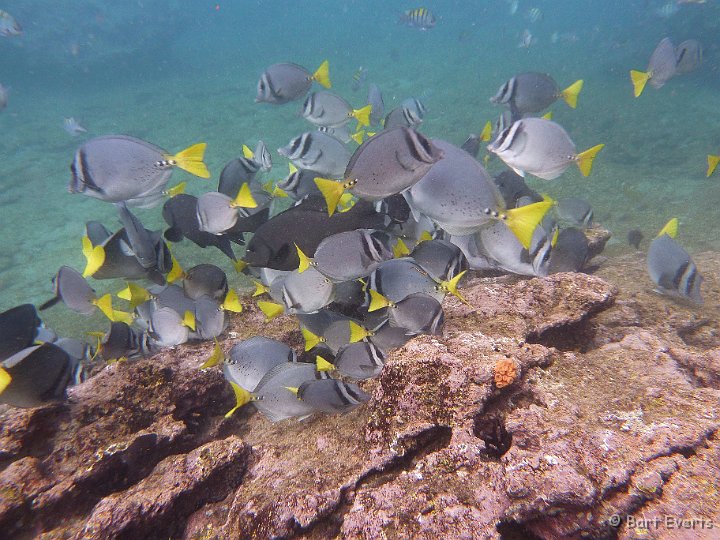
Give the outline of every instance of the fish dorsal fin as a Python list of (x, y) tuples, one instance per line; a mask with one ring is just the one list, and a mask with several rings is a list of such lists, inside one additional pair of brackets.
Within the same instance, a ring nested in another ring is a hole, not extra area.
[(343, 184), (337, 181), (327, 178), (317, 177), (313, 180), (322, 194), (326, 202), (329, 216), (332, 216), (335, 211), (342, 196), (345, 190)]
[(489, 142), (492, 135), (492, 123), (489, 121), (487, 121), (482, 130), (479, 136), (479, 139), (484, 142)]
[(315, 334), (305, 327), (301, 327), (301, 331), (305, 341), (305, 352), (309, 351), (320, 343), (325, 341), (325, 339)]
[(185, 326), (194, 332), (196, 329), (196, 322), (194, 313), (188, 310), (184, 312), (182, 320), (182, 325)]
[(254, 153), (246, 144), (242, 144), (242, 153), (244, 158), (249, 159), (254, 159)]
[(187, 148), (179, 152), (173, 156), (171, 158), (175, 165), (184, 170), (192, 174), (201, 178), (210, 178), (210, 173), (206, 165), (203, 160), (207, 144), (205, 143), (198, 143)]
[(169, 283), (173, 283), (179, 279), (184, 278), (185, 274), (184, 270), (182, 268), (177, 260), (174, 255), (171, 254), (171, 258), (172, 264), (171, 269), (166, 278)]
[(577, 101), (579, 93), (582, 89), (584, 82), (583, 80), (578, 80), (560, 92), (560, 96), (571, 108), (575, 109), (577, 105)]
[(410, 251), (405, 243), (402, 238), (398, 238), (397, 243), (393, 247), (393, 254), (394, 258), (399, 258), (404, 257), (410, 254)]
[(372, 110), (372, 106), (373, 105), (369, 104), (359, 109), (352, 111), (351, 115), (356, 118), (360, 126), (369, 126), (370, 120), (369, 118)]
[(372, 312), (388, 307), (393, 307), (396, 305), (388, 299), (383, 295), (377, 291), (369, 288), (369, 292), (371, 300), (370, 304), (368, 308), (368, 312)]
[(213, 351), (209, 358), (201, 365), (199, 369), (203, 370), (218, 365), (223, 362), (225, 358), (222, 350), (216, 338)]
[(720, 156), (716, 155), (708, 155), (707, 158), (708, 167), (706, 177), (710, 177), (720, 162)]
[(230, 418), (234, 414), (236, 410), (253, 400), (252, 394), (235, 383), (230, 381), (231, 386), (233, 389), (236, 400), (236, 404), (227, 414), (226, 412), (225, 418)]
[(235, 208), (239, 207), (244, 208), (256, 208), (258, 205), (255, 199), (252, 194), (249, 186), (247, 182), (242, 184), (242, 185), (235, 199), (231, 202), (230, 206)]
[(639, 97), (642, 93), (645, 87), (647, 82), (650, 78), (650, 72), (643, 72), (635, 70), (631, 70), (630, 75), (633, 86), (634, 93), (634, 97)]
[(464, 270), (448, 281), (444, 281), (440, 283), (442, 290), (443, 290), (455, 296), (463, 302), (467, 304), (467, 302), (462, 296), (459, 292), (457, 288), (460, 280), (465, 274), (468, 270)]
[(226, 311), (230, 311), (236, 313), (242, 312), (242, 305), (237, 294), (234, 289), (230, 288), (224, 299), (224, 300), (220, 307)]
[(349, 322), (350, 328), (350, 343), (358, 342), (374, 334), (353, 321)]
[(299, 259), (299, 263), (298, 272), (302, 273), (308, 269), (313, 263), (311, 259), (301, 250), (299, 246), (295, 242), (296, 251), (297, 249), (297, 254)]
[(187, 185), (187, 182), (182, 182), (171, 188), (164, 191), (163, 194), (171, 198), (179, 194), (183, 194)]
[(592, 168), (593, 162), (598, 153), (604, 148), (605, 144), (599, 144), (595, 146), (578, 154), (576, 158), (576, 162), (583, 176), (587, 177), (590, 173)]
[(318, 354), (316, 357), (316, 371), (321, 372), (326, 372), (334, 370), (334, 365)]
[(266, 318), (265, 322), (268, 322), (282, 314), (284, 311), (284, 306), (278, 303), (262, 301), (258, 301), (257, 304), (258, 308), (262, 311)]
[(332, 86), (329, 74), (329, 64), (328, 60), (324, 60), (321, 64), (316, 71), (312, 74), (312, 79), (321, 84), (324, 88), (328, 89)]
[(657, 236), (659, 237), (665, 234), (672, 238), (676, 238), (678, 230), (679, 221), (678, 218), (671, 218), (660, 231)]
[(82, 252), (87, 261), (86, 266), (82, 274), (83, 277), (90, 277), (101, 268), (105, 261), (106, 254), (103, 246), (101, 245), (93, 246), (88, 236), (83, 236), (82, 241)]
[(4, 368), (0, 366), (0, 395), (5, 390), (12, 380), (12, 376)]
[(262, 283), (258, 281), (254, 281), (255, 287), (255, 291), (252, 295), (252, 297), (256, 297), (265, 294), (269, 293), (269, 288)]
[(507, 210), (506, 215), (506, 224), (518, 239), (525, 249), (529, 249), (533, 233), (538, 225), (542, 220), (547, 212), (555, 203), (550, 200), (546, 200), (517, 208)]

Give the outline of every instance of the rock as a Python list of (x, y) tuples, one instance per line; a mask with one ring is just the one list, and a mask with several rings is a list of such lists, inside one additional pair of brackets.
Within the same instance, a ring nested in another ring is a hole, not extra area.
[[(361, 384), (373, 397), (367, 405), (344, 416), (320, 416), (272, 424), (248, 406), (226, 420), (223, 416), (233, 405), (233, 396), (217, 368), (199, 371), (213, 344), (185, 345), (150, 358), (114, 364), (72, 391), (69, 402), (31, 410), (0, 411), (0, 528), (5, 534), (73, 538), (338, 538), (634, 538), (646, 531), (653, 538), (682, 538), (692, 524), (720, 522), (717, 430), (720, 426), (718, 277), (707, 269), (719, 268), (720, 257), (710, 254), (693, 257), (705, 277), (706, 308), (694, 308), (653, 293), (642, 258), (634, 254), (606, 260), (595, 275), (556, 274), (544, 279), (470, 278), (461, 287), (469, 306), (450, 296), (445, 300), (446, 326), (442, 337), (419, 336), (391, 354), (379, 377)], [(260, 311), (251, 307), (233, 320), (223, 347), (227, 352), (235, 340), (262, 333), (299, 349), (303, 340), (292, 317), (281, 317), (266, 324)], [(644, 531), (640, 519), (674, 517), (677, 521)], [(512, 365), (515, 374), (496, 383), (497, 372), (508, 373)]]

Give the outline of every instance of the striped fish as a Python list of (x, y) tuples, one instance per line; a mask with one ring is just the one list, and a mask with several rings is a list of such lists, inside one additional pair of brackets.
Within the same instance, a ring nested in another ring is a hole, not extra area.
[(436, 19), (432, 12), (425, 8), (416, 8), (404, 12), (400, 17), (400, 22), (408, 26), (418, 28), (421, 30), (426, 30), (432, 28), (436, 25)]
[(648, 274), (657, 287), (657, 291), (663, 294), (684, 298), (689, 300), (697, 305), (702, 305), (703, 301), (700, 290), (703, 279), (691, 257), (677, 242), (673, 237), (672, 232), (666, 232), (667, 226), (651, 243), (647, 256), (647, 264)]

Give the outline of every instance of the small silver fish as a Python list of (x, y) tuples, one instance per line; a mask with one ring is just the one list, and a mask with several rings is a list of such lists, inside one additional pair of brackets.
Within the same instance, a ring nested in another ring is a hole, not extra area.
[(236, 344), (232, 347), (223, 364), (223, 372), (227, 380), (231, 381), (250, 392), (254, 392), (262, 379), (270, 370), (279, 365), (297, 361), (297, 357), (294, 351), (284, 343), (262, 336), (255, 336)]
[(183, 317), (174, 310), (167, 307), (162, 307), (155, 310), (151, 315), (148, 335), (153, 339), (155, 345), (162, 347), (167, 347), (179, 345), (188, 341), (189, 335), (189, 330), (188, 325), (184, 324)]
[(290, 141), (287, 146), (278, 149), (278, 153), (292, 161), (295, 166), (301, 169), (311, 169), (326, 177), (333, 178), (342, 178), (351, 156), (350, 152), (341, 141), (329, 135), (317, 131), (304, 133)]
[(423, 103), (418, 98), (407, 98), (397, 107), (390, 112), (386, 117), (383, 127), (387, 130), (400, 126), (407, 127), (415, 127), (421, 124), (427, 111)]
[(328, 378), (325, 373), (317, 372), (314, 364), (294, 362), (287, 362), (273, 368), (261, 379), (253, 393), (256, 399), (251, 402), (265, 417), (274, 422), (293, 417), (304, 418), (316, 412), (315, 407), (299, 399), (289, 388), (299, 388), (304, 382)]
[(265, 102), (273, 104), (283, 104), (303, 97), (309, 90), (314, 80), (326, 88), (331, 86), (327, 59), (313, 74), (297, 64), (289, 63), (280, 63), (269, 66), (258, 80), (256, 102)]
[(403, 328), (408, 336), (420, 334), (441, 335), (444, 324), (444, 313), (440, 301), (430, 295), (422, 293), (412, 293), (387, 309), (389, 324), (394, 327)]
[(358, 91), (367, 78), (367, 69), (361, 66), (353, 73), (351, 86), (353, 91)]
[(17, 22), (13, 16), (6, 12), (0, 9), (0, 36), (5, 37), (16, 36), (21, 35), (23, 31), (21, 27)]
[(304, 102), (302, 110), (302, 116), (315, 125), (336, 128), (343, 126), (350, 122), (352, 118), (357, 119), (361, 125), (368, 125), (370, 110), (368, 107), (356, 110), (343, 98), (331, 92), (325, 91), (318, 91), (308, 95)]
[(355, 230), (336, 234), (323, 239), (318, 246), (312, 258), (312, 266), (333, 281), (338, 282), (353, 280), (365, 277), (372, 273), (382, 261), (391, 259), (393, 255), (384, 242), (386, 236), (383, 232), (364, 229)]
[(333, 283), (325, 276), (313, 268), (309, 268), (303, 272), (293, 271), (285, 277), (282, 288), (282, 298), (288, 312), (292, 314), (303, 313), (313, 313), (333, 302), (335, 292)]
[(703, 305), (703, 300), (700, 290), (703, 279), (689, 254), (668, 233), (662, 233), (651, 242), (647, 256), (647, 267), (650, 277), (657, 287), (658, 292), (669, 295), (687, 299), (698, 305)]
[(29, 408), (39, 406), (46, 402), (64, 399), (67, 386), (73, 382), (74, 374), (77, 363), (70, 358), (66, 351), (52, 343), (45, 343), (26, 348), (0, 363), (0, 373), (11, 376), (9, 384), (0, 393), (0, 403), (5, 403), (15, 407)]
[(518, 44), (518, 48), (523, 48), (528, 49), (535, 44), (537, 40), (536, 40), (531, 32), (527, 28), (522, 32), (520, 40)]
[(63, 129), (70, 135), (74, 137), (82, 133), (86, 133), (87, 129), (80, 125), (72, 116), (68, 118), (64, 118), (63, 125)]
[(300, 385), (297, 390), (297, 398), (317, 411), (332, 414), (347, 413), (369, 400), (370, 396), (353, 383), (348, 383), (334, 379), (309, 380)]

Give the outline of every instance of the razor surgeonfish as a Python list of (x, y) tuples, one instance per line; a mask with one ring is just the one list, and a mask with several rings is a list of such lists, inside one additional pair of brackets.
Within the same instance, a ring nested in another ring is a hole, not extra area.
[(316, 71), (312, 74), (302, 67), (293, 63), (280, 63), (269, 66), (261, 76), (257, 85), (257, 93), (255, 101), (276, 104), (282, 104), (302, 98), (309, 90), (314, 80), (326, 88), (331, 88), (328, 60), (325, 60)]
[(589, 250), (588, 241), (582, 230), (574, 227), (561, 229), (558, 235), (557, 240), (551, 251), (549, 261), (549, 274), (561, 272), (580, 272), (586, 264), (589, 254)]
[(99, 298), (81, 274), (69, 266), (62, 266), (53, 279), (55, 290), (54, 297), (40, 306), (38, 310), (43, 310), (53, 306), (60, 300), (71, 310), (84, 315), (91, 315), (98, 308), (111, 320), (117, 320), (112, 305), (111, 295), (108, 293)]
[(417, 28), (423, 31), (432, 28), (436, 25), (436, 16), (426, 8), (416, 8), (414, 9), (408, 10), (402, 13), (399, 18), (399, 22), (407, 26)]
[(669, 80), (677, 74), (677, 60), (676, 51), (670, 39), (664, 37), (657, 46), (652, 55), (648, 64), (647, 70), (643, 72), (635, 70), (630, 70), (630, 75), (633, 86), (635, 97), (639, 97), (643, 91), (648, 81), (654, 88), (659, 89)]
[(383, 128), (387, 130), (397, 127), (414, 127), (418, 126), (423, 122), (426, 111), (426, 109), (422, 102), (416, 98), (407, 98), (397, 107), (389, 112), (384, 121)]
[(647, 255), (647, 267), (650, 277), (657, 287), (657, 291), (663, 294), (687, 299), (698, 305), (703, 305), (703, 300), (700, 290), (703, 279), (691, 257), (679, 244), (675, 239), (677, 232), (678, 222), (675, 218), (670, 220), (651, 243)]
[(204, 263), (195, 266), (183, 272), (182, 281), (183, 289), (187, 297), (196, 301), (201, 296), (205, 295), (213, 299), (218, 302), (222, 302), (229, 290), (227, 277), (224, 271), (216, 265)]
[(35, 307), (31, 304), (23, 304), (0, 313), (0, 361), (5, 359), (33, 344), (42, 323)]
[(386, 358), (385, 354), (374, 344), (372, 340), (368, 339), (345, 345), (339, 349), (335, 356), (334, 363), (335, 367), (341, 375), (360, 380), (363, 380), (375, 377), (380, 374)]
[(591, 205), (583, 199), (572, 197), (557, 199), (555, 206), (556, 213), (560, 221), (569, 223), (570, 225), (585, 228), (592, 227), (594, 214)]
[(573, 163), (577, 164), (583, 176), (588, 176), (592, 168), (593, 161), (605, 144), (597, 145), (581, 153), (577, 153), (575, 145), (565, 130), (555, 122), (541, 118), (525, 118), (517, 121), (504, 131), (488, 146), (488, 150), (494, 153), (521, 176), (527, 173), (546, 180), (556, 179)]
[(492, 103), (505, 105), (510, 109), (513, 116), (518, 117), (543, 111), (553, 104), (560, 97), (572, 108), (577, 107), (577, 99), (583, 85), (582, 79), (577, 81), (564, 90), (560, 90), (557, 84), (551, 76), (543, 73), (533, 72), (527, 72), (515, 76), (502, 85), (495, 96), (490, 99)]
[(379, 126), (384, 116), (384, 103), (381, 91), (379, 87), (373, 83), (369, 85), (367, 103), (371, 105), (370, 118), (371, 125), (375, 126)]
[(320, 91), (309, 94), (305, 100), (302, 111), (302, 116), (315, 125), (330, 128), (337, 128), (345, 125), (355, 118), (361, 126), (368, 126), (370, 121), (369, 118), (372, 106), (368, 105), (360, 109), (355, 109), (343, 98), (333, 93), (325, 91)]
[(255, 336), (233, 345), (223, 364), (223, 372), (227, 380), (231, 381), (249, 392), (254, 392), (259, 383), (268, 372), (279, 365), (298, 361), (295, 352), (284, 343), (262, 336)]
[(295, 391), (297, 398), (317, 411), (332, 414), (340, 414), (349, 412), (369, 400), (370, 396), (355, 384), (333, 379), (309, 380), (300, 385)]
[(278, 153), (292, 161), (295, 166), (301, 169), (310, 169), (316, 171), (323, 176), (334, 178), (341, 178), (351, 157), (351, 153), (341, 141), (325, 133), (317, 131), (313, 132), (307, 132), (294, 138), (284, 147), (278, 149)]
[(217, 191), (229, 197), (236, 197), (243, 184), (248, 184), (252, 182), (257, 174), (261, 169), (261, 164), (252, 158), (240, 157), (232, 160), (227, 163), (221, 172), (218, 184)]
[(676, 73), (679, 74), (689, 73), (696, 70), (701, 65), (703, 53), (702, 45), (696, 40), (692, 39), (681, 42), (676, 49)]
[(139, 332), (124, 322), (112, 322), (110, 328), (104, 335), (101, 340), (98, 348), (99, 352), (105, 361), (117, 360), (121, 358), (132, 358), (140, 356), (147, 356), (154, 353), (156, 349), (151, 343), (147, 334), (143, 332)]
[(149, 207), (159, 203), (174, 168), (178, 167), (202, 178), (209, 178), (210, 174), (203, 161), (205, 143), (196, 144), (174, 155), (152, 144), (133, 137), (112, 135), (90, 139), (78, 148), (71, 166), (72, 176), (68, 189), (71, 193), (81, 193), (108, 202), (125, 202), (134, 206)]
[(251, 402), (263, 415), (273, 422), (293, 417), (303, 418), (316, 412), (315, 407), (300, 400), (289, 388), (297, 388), (307, 381), (327, 378), (327, 374), (318, 373), (314, 364), (289, 362), (277, 366), (270, 370), (261, 380), (253, 393), (256, 399)]

